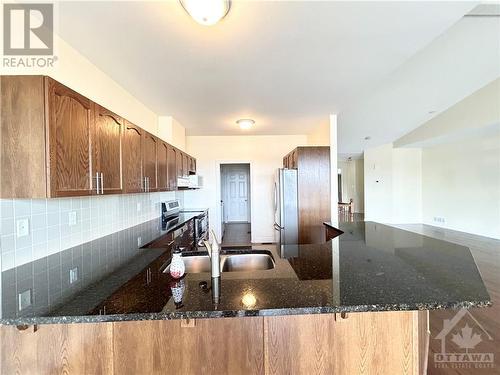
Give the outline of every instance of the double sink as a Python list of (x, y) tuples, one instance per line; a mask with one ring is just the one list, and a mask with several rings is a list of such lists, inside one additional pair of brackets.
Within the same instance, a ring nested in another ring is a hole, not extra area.
[[(221, 272), (249, 272), (254, 271), (269, 270), (275, 268), (275, 262), (271, 252), (267, 250), (222, 250), (220, 256), (220, 266)], [(185, 265), (185, 273), (211, 273), (211, 259), (207, 251), (204, 252), (188, 252), (181, 255)], [(170, 266), (167, 266), (163, 272), (168, 274)]]

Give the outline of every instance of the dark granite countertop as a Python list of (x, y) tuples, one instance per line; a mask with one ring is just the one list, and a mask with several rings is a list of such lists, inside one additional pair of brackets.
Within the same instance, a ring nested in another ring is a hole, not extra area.
[[(158, 219), (137, 226), (2, 273), (2, 324), (29, 324), (95, 322), (156, 319), (209, 318), (232, 316), (280, 315), (343, 312), (418, 310), (490, 306), (490, 299), (474, 260), (468, 248), (373, 222), (347, 223), (339, 225), (344, 234), (324, 244), (287, 246), (277, 251), (274, 245), (256, 246), (254, 250), (270, 250), (275, 260), (275, 269), (249, 272), (223, 272), (219, 281), (212, 281), (209, 273), (190, 273), (178, 282), (163, 271), (172, 257), (168, 249), (138, 249), (136, 237), (141, 237), (144, 244), (149, 243), (165, 234)], [(18, 293), (31, 290), (33, 304), (19, 312)], [(78, 268), (79, 280), (73, 284), (69, 284), (69, 270)], [(238, 249), (244, 252), (251, 249)]]

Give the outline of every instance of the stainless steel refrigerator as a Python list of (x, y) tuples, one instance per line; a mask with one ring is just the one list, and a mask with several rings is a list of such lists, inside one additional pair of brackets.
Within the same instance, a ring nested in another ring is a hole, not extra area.
[(298, 244), (298, 175), (296, 169), (278, 169), (275, 180), (274, 189), (274, 197), (275, 219), (274, 227), (275, 231), (275, 242), (280, 245), (279, 249), (283, 251), (285, 246)]

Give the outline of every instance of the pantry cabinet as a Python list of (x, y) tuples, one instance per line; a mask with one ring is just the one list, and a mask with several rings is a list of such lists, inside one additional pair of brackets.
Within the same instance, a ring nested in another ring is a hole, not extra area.
[(196, 162), (193, 158), (120, 116), (110, 111), (68, 87), (46, 76), (12, 76), (2, 75), (0, 83), (1, 97), (0, 172), (0, 198), (45, 198), (164, 191), (177, 189), (177, 177), (192, 174), (196, 169)]

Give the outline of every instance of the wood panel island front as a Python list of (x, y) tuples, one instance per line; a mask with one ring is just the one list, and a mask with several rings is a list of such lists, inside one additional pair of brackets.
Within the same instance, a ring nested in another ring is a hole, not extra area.
[[(287, 246), (277, 249), (273, 246), (257, 246), (252, 249), (224, 249), (223, 255), (227, 257), (237, 254), (269, 254), (274, 266), (252, 272), (223, 270), (220, 280), (212, 280), (209, 272), (189, 272), (180, 280), (173, 280), (165, 271), (171, 259), (171, 248), (137, 248), (136, 236), (140, 236), (151, 243), (162, 243), (161, 238), (168, 235), (156, 220), (2, 273), (1, 374), (169, 374), (423, 374), (426, 367), (428, 342), (427, 311), (433, 309), (481, 307), (490, 305), (490, 298), (468, 248), (371, 222), (342, 224), (337, 237), (323, 244)], [(81, 277), (75, 286), (65, 281), (66, 270), (78, 267)], [(29, 289), (34, 302), (20, 309), (18, 293)], [(191, 251), (183, 257), (204, 257), (203, 251)]]

